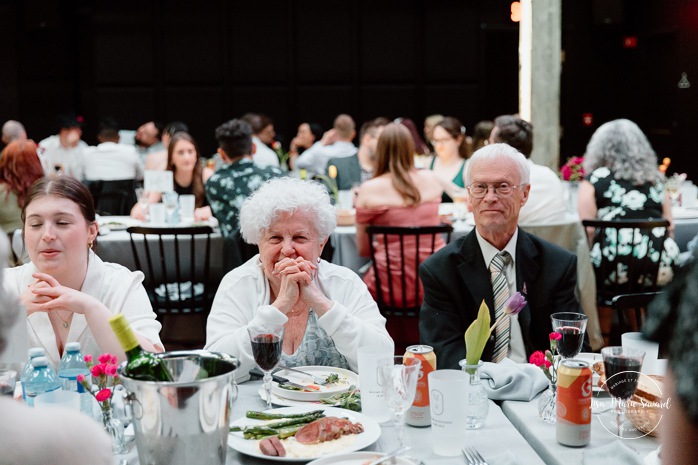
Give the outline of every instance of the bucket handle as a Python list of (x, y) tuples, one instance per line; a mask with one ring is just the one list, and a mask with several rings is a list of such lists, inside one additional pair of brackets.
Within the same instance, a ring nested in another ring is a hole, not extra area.
[[(143, 409), (142, 405), (134, 393), (128, 392), (124, 397), (124, 402), (128, 407), (128, 409), (125, 409), (127, 415), (131, 420), (134, 418), (139, 421), (143, 418)], [(137, 403), (137, 408), (133, 406)]]

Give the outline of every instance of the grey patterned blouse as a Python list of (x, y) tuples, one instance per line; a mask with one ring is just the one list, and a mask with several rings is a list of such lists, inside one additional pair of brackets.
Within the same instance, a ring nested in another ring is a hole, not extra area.
[(329, 366), (347, 369), (351, 369), (345, 357), (337, 350), (331, 337), (318, 325), (317, 316), (311, 308), (309, 315), (305, 335), (300, 345), (295, 353), (291, 355), (286, 354), (282, 352), (281, 360), (284, 365), (289, 367), (308, 366)]

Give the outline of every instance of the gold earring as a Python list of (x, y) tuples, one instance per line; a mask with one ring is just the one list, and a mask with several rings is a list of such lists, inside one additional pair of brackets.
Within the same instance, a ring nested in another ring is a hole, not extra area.
[(87, 248), (90, 249), (91, 249), (93, 245), (93, 241), (91, 241), (87, 243)]

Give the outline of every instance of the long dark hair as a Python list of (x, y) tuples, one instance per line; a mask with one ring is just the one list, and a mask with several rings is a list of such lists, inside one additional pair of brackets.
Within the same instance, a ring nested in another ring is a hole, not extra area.
[(26, 198), (25, 204), (22, 210), (21, 218), (24, 224), (26, 217), (26, 208), (37, 198), (51, 196), (59, 197), (67, 199), (77, 204), (80, 209), (83, 216), (88, 223), (95, 222), (96, 216), (94, 202), (91, 194), (88, 188), (78, 180), (71, 176), (60, 176), (50, 178), (44, 177), (35, 182), (32, 186)]
[(205, 202), (205, 195), (203, 179), (203, 169), (200, 162), (201, 158), (200, 152), (198, 146), (192, 137), (192, 136), (185, 132), (177, 132), (172, 137), (168, 149), (168, 153), (167, 170), (176, 173), (176, 168), (173, 163), (174, 148), (179, 141), (186, 141), (191, 143), (194, 147), (196, 155), (196, 161), (192, 177), (192, 191), (195, 196), (195, 204), (197, 208), (201, 207)]
[(434, 126), (442, 127), (451, 137), (457, 140), (461, 136), (461, 141), (458, 148), (460, 158), (466, 159), (471, 156), (466, 139), (466, 130), (464, 125), (457, 119), (453, 117), (446, 117)]

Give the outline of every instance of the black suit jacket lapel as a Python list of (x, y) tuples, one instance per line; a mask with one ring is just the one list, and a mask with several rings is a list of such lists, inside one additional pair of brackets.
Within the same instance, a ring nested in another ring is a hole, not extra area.
[[(539, 253), (530, 239), (527, 233), (519, 228), (516, 252), (516, 262), (517, 290), (528, 300), (527, 292), (532, 289), (534, 284), (537, 280), (541, 270), (538, 258)], [(527, 354), (532, 353), (532, 345), (529, 339), (532, 316), (530, 306), (526, 305), (519, 314), (518, 319), (521, 329), (525, 347)]]

